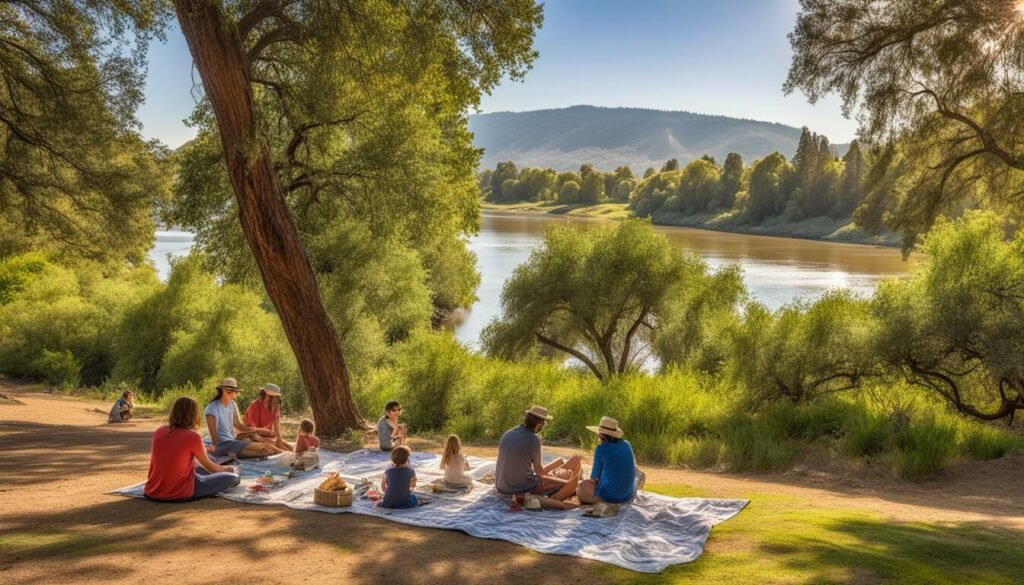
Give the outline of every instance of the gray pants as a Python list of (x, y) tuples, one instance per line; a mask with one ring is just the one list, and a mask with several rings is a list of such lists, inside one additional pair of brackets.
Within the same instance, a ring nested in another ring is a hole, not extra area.
[(196, 499), (213, 496), (226, 489), (236, 486), (240, 481), (240, 476), (236, 474), (227, 472), (210, 473), (205, 469), (200, 466), (195, 468), (194, 483), (194, 492), (193, 499)]

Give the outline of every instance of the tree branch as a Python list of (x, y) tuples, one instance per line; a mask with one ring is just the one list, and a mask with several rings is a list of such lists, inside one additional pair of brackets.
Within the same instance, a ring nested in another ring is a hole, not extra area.
[(589, 358), (581, 352), (575, 349), (564, 345), (552, 339), (546, 337), (539, 332), (535, 332), (535, 335), (539, 341), (556, 349), (577, 358), (582, 362), (596, 375), (599, 380), (603, 381), (606, 377)]

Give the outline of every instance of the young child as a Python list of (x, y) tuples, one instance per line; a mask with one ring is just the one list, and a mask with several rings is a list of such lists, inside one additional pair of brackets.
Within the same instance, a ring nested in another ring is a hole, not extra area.
[(132, 417), (134, 405), (134, 393), (131, 391), (124, 391), (121, 397), (114, 404), (108, 416), (108, 423), (117, 423), (129, 421)]
[(409, 447), (402, 445), (394, 448), (391, 453), (392, 467), (386, 470), (382, 483), (382, 488), (384, 495), (380, 505), (383, 507), (400, 509), (417, 507), (418, 503), (416, 496), (411, 492), (416, 485), (416, 473), (408, 464), (412, 452)]
[(444, 486), (450, 489), (458, 489), (467, 487), (472, 484), (472, 479), (464, 473), (470, 469), (469, 464), (461, 453), (461, 442), (458, 436), (453, 434), (448, 436), (443, 453), (440, 466), (444, 471)]
[(377, 426), (379, 444), (381, 451), (390, 451), (396, 446), (405, 444), (406, 436), (406, 425), (398, 422), (402, 409), (400, 403), (396, 401), (390, 401), (385, 405), (384, 414), (378, 421)]
[(301, 453), (311, 449), (315, 449), (319, 448), (319, 440), (314, 434), (315, 427), (313, 421), (309, 419), (303, 419), (300, 424), (298, 437), (296, 442), (295, 453)]

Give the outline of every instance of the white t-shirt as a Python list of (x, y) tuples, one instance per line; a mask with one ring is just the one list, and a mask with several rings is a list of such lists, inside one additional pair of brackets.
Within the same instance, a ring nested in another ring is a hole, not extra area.
[(461, 454), (452, 454), (444, 471), (444, 481), (453, 484), (468, 484), (472, 481), (470, 477), (465, 474), (466, 464), (465, 457)]

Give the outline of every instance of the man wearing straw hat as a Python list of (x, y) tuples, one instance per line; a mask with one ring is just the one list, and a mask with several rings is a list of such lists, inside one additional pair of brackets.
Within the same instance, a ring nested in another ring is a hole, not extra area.
[(579, 455), (566, 460), (559, 458), (545, 466), (542, 457), (542, 445), (538, 434), (552, 417), (546, 408), (536, 405), (525, 411), (524, 423), (508, 431), (500, 439), (495, 472), (495, 488), (499, 493), (509, 496), (533, 494), (551, 498), (542, 500), (542, 504), (547, 503), (552, 507), (565, 508), (562, 502), (573, 495), (579, 481), (581, 462)]
[(599, 436), (601, 442), (595, 450), (590, 479), (580, 482), (576, 493), (582, 504), (596, 504), (604, 502), (615, 504), (628, 502), (633, 498), (638, 488), (638, 480), (643, 474), (637, 469), (633, 451), (629, 442), (623, 439), (624, 431), (620, 428), (617, 420), (604, 415), (598, 425), (585, 427)]

